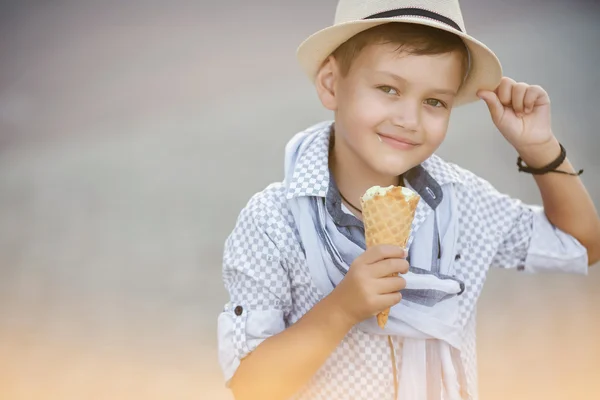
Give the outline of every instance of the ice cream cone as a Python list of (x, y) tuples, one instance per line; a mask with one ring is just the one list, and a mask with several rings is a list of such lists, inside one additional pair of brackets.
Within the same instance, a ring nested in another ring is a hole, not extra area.
[[(365, 236), (367, 248), (378, 245), (385, 244), (395, 245), (406, 248), (409, 238), (412, 224), (420, 197), (413, 191), (404, 187), (391, 186), (386, 188), (376, 186), (369, 189), (361, 199), (363, 221), (365, 228)], [(387, 322), (390, 310), (388, 309), (377, 314), (378, 325), (383, 329)]]

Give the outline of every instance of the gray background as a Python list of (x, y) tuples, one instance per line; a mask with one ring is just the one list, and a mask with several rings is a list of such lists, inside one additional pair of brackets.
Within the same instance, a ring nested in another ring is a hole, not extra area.
[[(247, 199), (270, 182), (281, 179), (284, 143), (295, 133), (331, 115), (321, 108), (313, 89), (296, 64), (295, 48), (306, 36), (332, 22), (336, 1), (271, 2), (267, 1), (54, 1), (1, 2), (0, 9), (0, 395), (1, 399), (228, 399), (216, 358), (216, 318), (227, 297), (220, 278), (222, 245)], [(594, 268), (588, 277), (558, 275), (528, 276), (509, 271), (491, 272), (479, 308), (480, 391), (483, 399), (600, 399), (600, 319), (598, 314), (600, 275)], [(509, 77), (544, 86), (552, 96), (554, 128), (575, 166), (587, 169), (583, 179), (598, 206), (600, 201), (598, 112), (600, 7), (592, 2), (574, 1), (462, 0), (468, 31), (496, 51)], [(532, 177), (515, 172), (515, 153), (494, 128), (484, 104), (476, 104), (455, 110), (441, 155), (489, 179), (501, 190), (529, 202), (540, 202)]]

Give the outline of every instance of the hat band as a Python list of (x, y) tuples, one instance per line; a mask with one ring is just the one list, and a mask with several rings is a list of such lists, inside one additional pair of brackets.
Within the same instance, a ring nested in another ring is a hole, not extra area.
[(415, 16), (424, 17), (436, 20), (444, 24), (452, 27), (461, 32), (462, 31), (459, 25), (451, 19), (442, 15), (436, 13), (432, 11), (427, 10), (418, 8), (402, 8), (398, 9), (381, 12), (364, 18), (365, 20), (369, 19), (388, 18), (400, 16)]

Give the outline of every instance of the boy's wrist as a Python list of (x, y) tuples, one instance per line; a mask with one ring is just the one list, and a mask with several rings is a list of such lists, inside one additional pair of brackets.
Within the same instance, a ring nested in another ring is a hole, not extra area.
[(536, 145), (531, 145), (517, 150), (520, 157), (527, 166), (533, 168), (542, 168), (546, 166), (556, 159), (561, 153), (561, 149), (558, 140), (553, 136), (552, 139), (545, 143)]
[(348, 313), (338, 299), (336, 295), (336, 291), (335, 290), (322, 300), (325, 311), (328, 316), (328, 320), (332, 322), (335, 327), (346, 332), (350, 330), (357, 323), (352, 316), (351, 313)]

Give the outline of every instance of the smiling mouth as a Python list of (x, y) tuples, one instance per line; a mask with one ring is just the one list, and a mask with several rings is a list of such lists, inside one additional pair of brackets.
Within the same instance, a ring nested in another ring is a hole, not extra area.
[(402, 150), (409, 150), (414, 148), (419, 145), (411, 141), (400, 139), (395, 138), (377, 133), (378, 137), (381, 142), (386, 144), (394, 148)]

